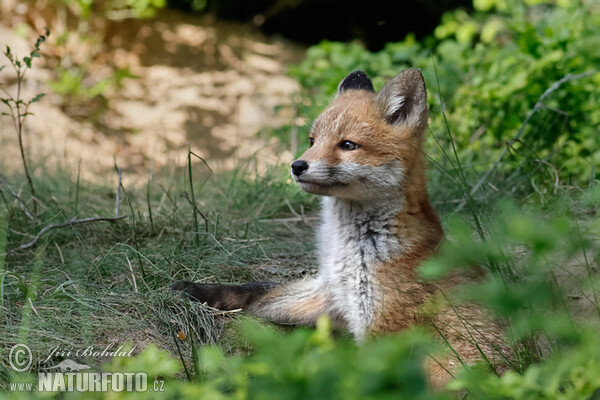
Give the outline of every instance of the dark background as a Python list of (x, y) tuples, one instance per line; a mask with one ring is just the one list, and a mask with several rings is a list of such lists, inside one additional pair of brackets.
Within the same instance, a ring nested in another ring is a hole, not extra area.
[(232, 0), (208, 0), (201, 4), (192, 0), (169, 0), (169, 6), (173, 8), (210, 13), (221, 19), (255, 23), (265, 34), (279, 34), (291, 40), (306, 44), (315, 44), (322, 40), (340, 41), (361, 40), (369, 50), (374, 51), (382, 49), (386, 43), (403, 40), (407, 33), (414, 33), (418, 40), (430, 34), (439, 23), (442, 14), (446, 11), (458, 8), (471, 9), (471, 0), (408, 0), (404, 1), (376, 0)]

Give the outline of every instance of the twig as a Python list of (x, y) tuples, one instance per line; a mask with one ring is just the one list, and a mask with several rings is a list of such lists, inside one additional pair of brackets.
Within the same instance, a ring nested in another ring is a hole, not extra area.
[[(595, 69), (587, 72), (574, 75), (570, 74), (565, 75), (564, 77), (554, 83), (541, 95), (533, 108), (528, 115), (515, 135), (508, 143), (512, 143), (520, 139), (525, 130), (525, 128), (528, 124), (531, 118), (536, 114), (538, 110), (545, 107), (543, 101), (552, 93), (565, 83), (568, 82), (582, 79), (596, 73)], [(500, 162), (508, 152), (508, 147), (506, 147), (493, 165), (475, 185), (469, 193), (472, 197), (476, 192), (496, 169)]]
[(40, 230), (40, 231), (34, 238), (31, 242), (21, 245), (12, 251), (16, 251), (28, 249), (34, 246), (44, 234), (53, 229), (61, 228), (62, 227), (80, 224), (87, 223), (104, 221), (109, 222), (114, 222), (121, 219), (125, 218), (127, 216), (121, 216), (112, 218), (108, 217), (95, 217), (91, 218), (79, 219), (73, 218), (69, 220), (62, 223), (58, 223), (49, 225)]
[(9, 229), (9, 231), (15, 234), (22, 236), (27, 236), (31, 238), (32, 238), (35, 236), (30, 234), (17, 231), (13, 229)]

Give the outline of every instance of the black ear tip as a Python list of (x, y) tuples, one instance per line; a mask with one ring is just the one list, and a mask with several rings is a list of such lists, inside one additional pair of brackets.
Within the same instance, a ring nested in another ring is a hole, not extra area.
[(361, 70), (357, 70), (352, 72), (345, 78), (357, 77), (364, 78), (365, 78), (369, 79), (368, 75), (363, 71)]
[(338, 87), (338, 92), (341, 93), (347, 90), (364, 90), (374, 92), (374, 88), (370, 79), (366, 73), (360, 70), (358, 70), (351, 73), (343, 79), (340, 83)]

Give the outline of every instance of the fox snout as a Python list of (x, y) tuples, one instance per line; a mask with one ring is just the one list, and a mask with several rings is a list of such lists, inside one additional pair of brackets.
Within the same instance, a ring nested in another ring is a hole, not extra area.
[(291, 164), (291, 167), (293, 175), (298, 176), (299, 176), (305, 172), (309, 167), (309, 165), (306, 161), (302, 160), (297, 160)]

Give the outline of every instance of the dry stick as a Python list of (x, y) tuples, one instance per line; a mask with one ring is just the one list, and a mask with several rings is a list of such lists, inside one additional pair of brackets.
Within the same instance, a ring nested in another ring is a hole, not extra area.
[(69, 220), (62, 223), (58, 223), (49, 225), (43, 228), (34, 238), (31, 242), (21, 245), (12, 251), (16, 251), (28, 249), (34, 246), (44, 234), (53, 229), (61, 228), (62, 227), (80, 224), (87, 223), (103, 221), (110, 222), (114, 222), (121, 219), (126, 218), (126, 216), (121, 216), (119, 217), (94, 217), (90, 218), (80, 219), (73, 218)]
[[(45, 233), (53, 229), (79, 224), (104, 221), (113, 222), (124, 218), (127, 216), (119, 216), (120, 191), (122, 179), (122, 172), (120, 168), (118, 170), (118, 185), (116, 189), (116, 204), (115, 217), (112, 218), (108, 217), (97, 217), (78, 219), (75, 217), (62, 223), (51, 224), (41, 229), (31, 242), (22, 245), (11, 251), (16, 251), (28, 249), (34, 246)], [(0, 178), (5, 179), (1, 174)], [(24, 208), (24, 212), (27, 213), (27, 212)]]
[[(559, 88), (564, 83), (581, 79), (590, 76), (598, 71), (592, 70), (586, 72), (574, 75), (568, 74), (550, 86), (539, 98), (534, 107), (523, 122), (516, 135), (507, 143), (512, 143), (519, 140), (533, 115), (540, 109), (545, 107), (543, 102), (548, 96)], [(504, 149), (504, 150), (493, 165), (491, 169), (487, 171), (485, 175), (479, 180), (471, 190), (470, 195), (473, 196), (477, 190), (481, 187), (492, 173), (495, 172), (496, 168), (504, 157), (508, 151), (508, 147)]]

